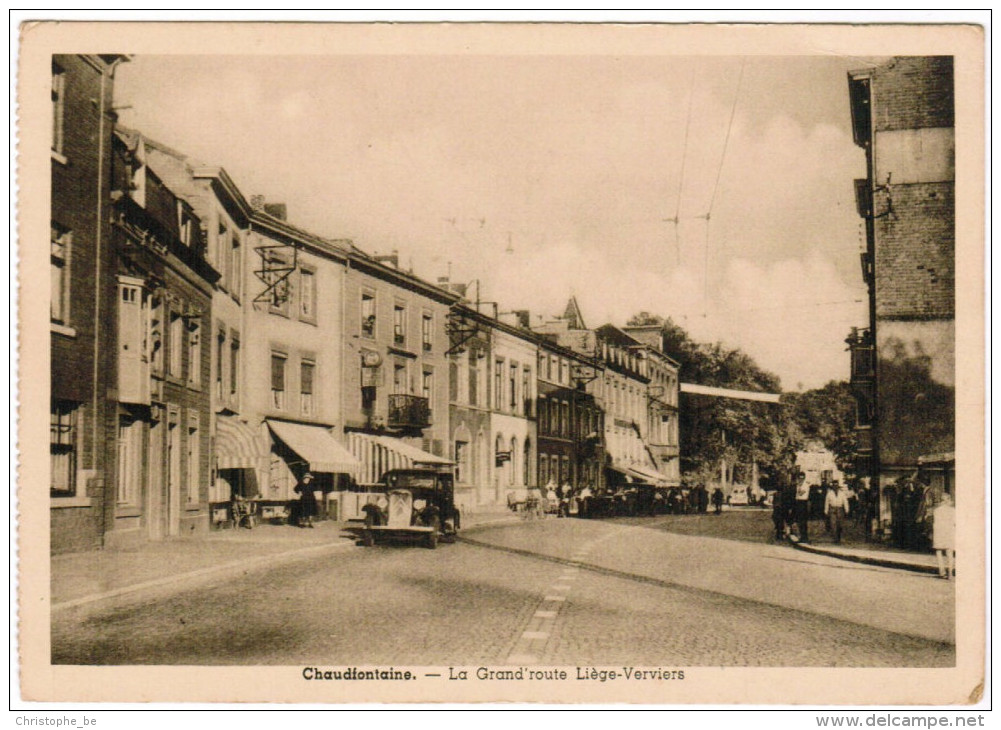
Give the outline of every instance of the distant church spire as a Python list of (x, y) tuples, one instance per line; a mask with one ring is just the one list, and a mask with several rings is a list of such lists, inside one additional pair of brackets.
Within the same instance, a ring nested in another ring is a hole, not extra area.
[(585, 323), (575, 296), (571, 296), (566, 307), (563, 317), (568, 323), (569, 329), (587, 329)]

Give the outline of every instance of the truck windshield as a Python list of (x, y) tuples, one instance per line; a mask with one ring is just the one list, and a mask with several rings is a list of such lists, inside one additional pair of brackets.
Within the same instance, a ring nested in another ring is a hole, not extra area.
[(434, 475), (415, 474), (394, 474), (389, 476), (388, 481), (389, 486), (393, 488), (415, 488), (434, 489), (435, 485), (435, 479)]

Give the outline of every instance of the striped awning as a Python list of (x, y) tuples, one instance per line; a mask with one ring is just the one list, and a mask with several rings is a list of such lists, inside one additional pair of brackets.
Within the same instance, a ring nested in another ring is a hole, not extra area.
[(427, 452), (400, 439), (381, 435), (358, 433), (349, 433), (348, 442), (351, 453), (363, 464), (358, 481), (371, 484), (377, 483), (385, 472), (391, 469), (408, 468), (417, 465), (450, 465), (455, 463), (447, 459)]
[(219, 415), (216, 419), (215, 452), (217, 469), (251, 469), (259, 467), (267, 455), (267, 450), (257, 429), (235, 416)]
[(340, 444), (328, 430), (322, 426), (267, 420), (268, 426), (275, 437), (279, 439), (307, 463), (309, 470), (324, 473), (355, 473), (360, 466), (360, 462)]

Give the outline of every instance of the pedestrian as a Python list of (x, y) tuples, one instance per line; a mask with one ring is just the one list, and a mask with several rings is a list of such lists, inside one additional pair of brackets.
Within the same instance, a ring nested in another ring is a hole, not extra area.
[(312, 484), (313, 476), (310, 472), (306, 472), (297, 486), (294, 491), (299, 494), (298, 515), (298, 526), (312, 528), (314, 527), (313, 518), (317, 513), (317, 503)]
[(946, 493), (942, 497), (942, 501), (935, 508), (933, 512), (933, 544), (936, 554), (939, 577), (948, 580), (955, 575), (955, 508), (950, 494)]
[(843, 521), (848, 512), (849, 508), (847, 497), (845, 493), (841, 490), (838, 480), (834, 480), (829, 487), (825, 500), (824, 510), (825, 514), (829, 521), (830, 529), (833, 534), (835, 544), (840, 544), (842, 535)]
[(772, 507), (772, 517), (775, 533), (775, 542), (782, 542), (785, 536), (787, 506), (783, 487), (780, 487), (774, 491)]
[(712, 494), (712, 502), (714, 509), (714, 514), (718, 515), (721, 514), (724, 497), (723, 490), (717, 485)]
[(796, 480), (794, 504), (794, 513), (798, 531), (798, 542), (804, 544), (809, 544), (808, 527), (810, 500), (810, 486), (806, 484), (806, 474), (801, 471), (796, 475)]

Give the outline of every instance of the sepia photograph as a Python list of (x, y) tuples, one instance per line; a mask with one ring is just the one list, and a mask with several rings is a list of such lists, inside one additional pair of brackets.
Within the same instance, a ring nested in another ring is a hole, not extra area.
[[(984, 688), (983, 35), (980, 27), (464, 25), (44, 24), (22, 26), (19, 97), (21, 311), (20, 631), (23, 695), (34, 700), (399, 702), (466, 701), (794, 704), (976, 703)], [(49, 277), (34, 244), (50, 217)], [(46, 405), (50, 455), (41, 453)]]

